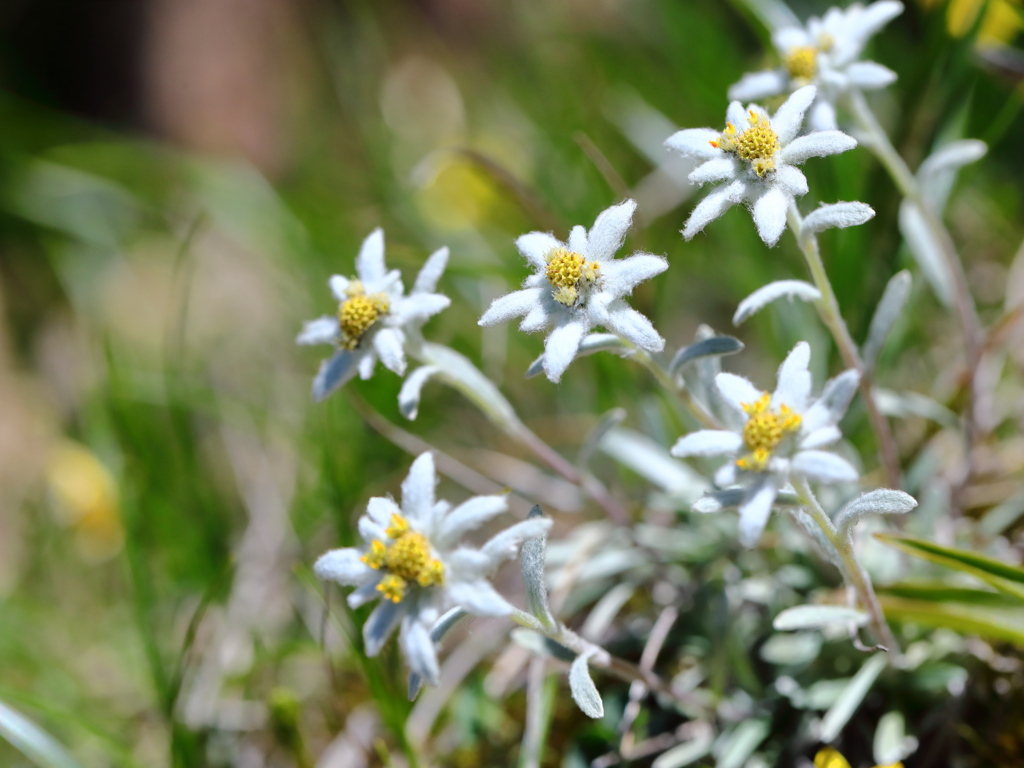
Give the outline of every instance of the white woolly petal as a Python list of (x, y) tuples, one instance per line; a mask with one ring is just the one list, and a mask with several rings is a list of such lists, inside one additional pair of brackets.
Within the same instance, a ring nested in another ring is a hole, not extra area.
[(434, 460), (431, 452), (424, 452), (414, 461), (407, 476), (402, 484), (402, 502), (401, 507), (404, 515), (412, 524), (420, 524), (428, 522), (431, 518), (431, 514), (435, 501), (435, 489), (437, 481), (434, 465)]
[(726, 119), (736, 127), (738, 131), (742, 131), (747, 126), (749, 117), (747, 109), (738, 101), (732, 100), (727, 108)]
[(420, 617), (409, 614), (402, 619), (400, 635), (400, 644), (410, 670), (432, 686), (438, 685), (440, 681), (440, 674), (439, 665), (434, 645), (430, 637), (429, 627), (425, 625)]
[(784, 54), (797, 47), (810, 47), (816, 45), (816, 41), (801, 27), (794, 27), (790, 26), (781, 28), (774, 31), (772, 35), (772, 41), (777, 50)]
[(564, 321), (551, 331), (545, 340), (544, 367), (545, 373), (551, 381), (557, 383), (566, 369), (574, 358), (584, 335), (589, 329), (585, 323), (578, 319), (569, 319)]
[(601, 267), (602, 283), (602, 292), (617, 297), (629, 294), (635, 286), (665, 271), (669, 267), (665, 257), (644, 253), (638, 253), (625, 259), (618, 259), (607, 262)]
[(863, 40), (874, 34), (903, 11), (904, 7), (902, 3), (897, 0), (880, 0), (866, 7), (858, 16), (855, 28), (850, 32)]
[(367, 543), (376, 540), (384, 540), (388, 538), (386, 531), (385, 526), (377, 522), (367, 515), (362, 515), (357, 522), (357, 529), (360, 535)]
[(704, 159), (720, 158), (724, 154), (721, 150), (711, 145), (710, 141), (718, 141), (721, 132), (706, 128), (696, 128), (680, 130), (668, 138), (665, 142), (665, 146), (686, 156)]
[(403, 337), (396, 329), (388, 328), (381, 328), (373, 337), (373, 347), (386, 367), (400, 376), (404, 375), (406, 367), (405, 354), (403, 348)]
[(615, 254), (622, 245), (632, 222), (632, 218), (637, 206), (634, 200), (629, 199), (620, 204), (612, 206), (602, 212), (597, 218), (588, 235), (588, 250), (586, 255), (589, 259), (600, 262), (604, 262), (613, 258)]
[(768, 521), (777, 492), (775, 485), (768, 479), (753, 488), (750, 494), (739, 507), (739, 540), (742, 545), (749, 548), (754, 546), (760, 538)]
[(772, 404), (775, 408), (785, 404), (795, 412), (801, 414), (806, 410), (812, 383), (808, 368), (810, 360), (810, 347), (808, 343), (803, 341), (798, 343), (788, 355), (779, 368), (777, 376), (777, 386), (772, 398)]
[(815, 480), (823, 482), (855, 482), (859, 476), (857, 471), (850, 463), (838, 456), (829, 452), (813, 450), (804, 450), (796, 453), (792, 460), (792, 471), (796, 474)]
[(384, 234), (382, 228), (376, 228), (363, 242), (356, 260), (356, 270), (361, 282), (368, 283), (386, 278), (386, 272), (384, 257)]
[(513, 612), (513, 606), (500, 595), (494, 589), (486, 580), (478, 579), (473, 581), (451, 583), (447, 590), (451, 602), (463, 608), (470, 613), (481, 616), (506, 616)]
[(608, 307), (608, 316), (604, 323), (609, 330), (643, 349), (654, 352), (661, 351), (664, 347), (664, 340), (656, 331), (650, 321), (646, 317), (623, 302), (618, 301)]
[(340, 333), (339, 322), (336, 316), (323, 316), (317, 319), (304, 323), (302, 330), (296, 339), (296, 343), (302, 345), (310, 345), (336, 342)]
[(381, 593), (376, 588), (384, 574), (382, 572), (371, 569), (371, 573), (368, 580), (347, 596), (346, 601), (351, 609), (356, 609), (369, 602), (380, 597)]
[(738, 175), (737, 161), (730, 155), (709, 160), (696, 167), (687, 178), (691, 184), (703, 184), (713, 182), (718, 182), (735, 179)]
[(823, 157), (841, 153), (857, 147), (857, 143), (855, 139), (841, 131), (834, 130), (814, 132), (797, 138), (781, 149), (781, 157), (784, 162), (790, 164), (799, 164), (813, 157)]
[(312, 385), (312, 397), (315, 402), (320, 402), (337, 389), (349, 381), (355, 374), (364, 357), (359, 353), (348, 350), (338, 350), (329, 358), (322, 363)]
[(743, 377), (730, 373), (719, 373), (715, 378), (715, 385), (724, 400), (738, 412), (746, 415), (741, 405), (755, 402), (761, 397), (762, 391), (757, 389), (750, 381)]
[(527, 333), (533, 333), (544, 329), (550, 326), (554, 319), (542, 301), (530, 309), (519, 325), (520, 330)]
[(450, 298), (441, 294), (431, 293), (414, 293), (401, 300), (394, 315), (394, 324), (403, 325), (410, 322), (422, 322), (447, 308), (451, 303)]
[(818, 90), (813, 86), (806, 86), (794, 92), (779, 108), (771, 120), (771, 127), (776, 133), (784, 149), (799, 133), (803, 121), (804, 115), (816, 96)]
[(335, 298), (340, 302), (342, 302), (349, 298), (347, 291), (350, 283), (349, 279), (340, 275), (332, 275), (329, 279), (328, 284), (331, 291)]
[(357, 353), (360, 357), (358, 364), (358, 370), (360, 378), (364, 380), (370, 379), (373, 375), (378, 355), (372, 348), (364, 349)]
[(802, 196), (808, 192), (808, 185), (807, 180), (802, 171), (794, 166), (788, 165), (782, 165), (776, 172), (772, 181), (791, 197)]
[(708, 224), (721, 216), (730, 208), (743, 200), (746, 192), (746, 184), (738, 180), (725, 186), (717, 188), (707, 195), (694, 209), (688, 219), (682, 232), (685, 239), (690, 240)]
[(490, 539), (480, 550), (490, 561), (493, 567), (505, 560), (516, 557), (522, 543), (526, 540), (540, 537), (546, 535), (552, 526), (552, 519), (536, 517), (519, 522), (500, 532)]
[(873, 90), (886, 87), (897, 80), (897, 74), (883, 65), (868, 61), (850, 63), (845, 72), (851, 87), (863, 90)]
[(745, 74), (738, 82), (728, 88), (728, 98), (735, 100), (748, 101), (760, 100), (770, 96), (781, 94), (787, 90), (789, 82), (788, 74), (782, 69), (777, 69)]
[(821, 293), (817, 288), (803, 281), (795, 280), (782, 280), (770, 283), (757, 290), (741, 301), (733, 317), (733, 323), (737, 326), (769, 304), (783, 297), (790, 299), (797, 298), (809, 302), (814, 302), (821, 299)]
[(817, 131), (834, 130), (838, 128), (838, 123), (834, 106), (827, 98), (819, 94), (819, 96), (812, 105), (808, 113), (806, 121), (808, 129), (812, 131)]
[(770, 247), (775, 246), (786, 227), (786, 216), (789, 203), (792, 198), (779, 187), (772, 186), (763, 192), (753, 204), (751, 213), (759, 235), (764, 243)]
[(800, 441), (799, 448), (802, 450), (809, 450), (822, 448), (833, 444), (841, 438), (841, 432), (837, 426), (829, 425), (817, 429), (811, 432), (804, 438)]
[(374, 657), (378, 655), (384, 644), (398, 625), (402, 618), (406, 614), (407, 608), (403, 603), (395, 603), (386, 599), (381, 601), (368, 618), (363, 628), (364, 643), (367, 656)]
[(449, 258), (449, 251), (448, 247), (442, 247), (430, 255), (418, 274), (412, 289), (412, 294), (423, 293), (432, 293), (436, 291), (437, 284), (445, 269)]
[(440, 372), (440, 367), (429, 365), (422, 366), (411, 373), (404, 381), (398, 397), (400, 411), (405, 418), (412, 420), (417, 417), (422, 388), (431, 377)]
[(477, 323), (482, 326), (488, 326), (507, 321), (513, 318), (525, 315), (539, 303), (542, 290), (536, 287), (517, 291), (495, 299), (491, 305)]
[(444, 563), (448, 580), (453, 583), (460, 580), (465, 581), (473, 580), (494, 569), (494, 563), (484, 554), (477, 550), (465, 547), (461, 547), (445, 555)]
[(344, 586), (352, 586), (361, 585), (371, 575), (372, 569), (360, 560), (361, 556), (359, 551), (353, 548), (345, 548), (330, 551), (321, 556), (314, 565), (314, 572), (317, 578), (325, 581), (330, 580)]
[(860, 378), (859, 373), (851, 368), (826, 383), (821, 395), (811, 406), (804, 415), (801, 426), (803, 431), (808, 434), (822, 427), (837, 424), (845, 413), (858, 387)]
[(835, 204), (823, 205), (810, 213), (804, 220), (803, 232), (817, 232), (832, 228), (844, 228), (862, 224), (874, 217), (875, 211), (866, 204), (858, 202), (840, 202)]
[(366, 514), (377, 524), (383, 528), (390, 526), (392, 514), (401, 514), (401, 510), (398, 506), (392, 499), (384, 497), (371, 497), (368, 503)]
[(539, 232), (532, 232), (521, 236), (516, 241), (516, 245), (520, 252), (535, 269), (542, 270), (546, 267), (548, 255), (557, 248), (563, 247), (563, 243), (549, 233)]
[(584, 255), (588, 254), (588, 240), (586, 231), (584, 227), (577, 225), (571, 229), (567, 243), (569, 250)]
[(676, 457), (699, 456), (710, 456), (736, 453), (743, 447), (743, 440), (742, 436), (734, 432), (723, 430), (703, 430), (680, 437), (670, 451), (671, 455)]
[(441, 520), (435, 539), (436, 546), (442, 550), (451, 548), (466, 533), (479, 527), (489, 520), (508, 509), (508, 498), (503, 495), (473, 497), (455, 508)]
[(735, 462), (730, 461), (718, 468), (714, 475), (714, 482), (717, 487), (724, 488), (738, 483), (738, 474)]

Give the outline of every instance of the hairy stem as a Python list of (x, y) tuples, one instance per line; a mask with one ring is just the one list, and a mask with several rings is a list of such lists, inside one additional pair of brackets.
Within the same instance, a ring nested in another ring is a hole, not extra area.
[(870, 618), (870, 625), (878, 643), (896, 658), (900, 655), (899, 645), (887, 622), (868, 575), (857, 561), (851, 537), (840, 535), (833, 523), (816, 498), (806, 479), (794, 480), (793, 484), (804, 509), (820, 528), (837, 553), (842, 564), (841, 570), (846, 581), (855, 591), (862, 606), (867, 612)]
[(675, 395), (690, 414), (705, 428), (719, 431), (723, 427), (716, 417), (694, 398), (691, 392), (684, 386), (680, 386), (658, 361), (647, 351), (637, 348), (632, 357), (649, 371), (666, 391)]
[(860, 373), (859, 386), (868, 416), (878, 441), (880, 458), (886, 477), (886, 485), (896, 489), (901, 488), (899, 453), (888, 422), (878, 407), (871, 388), (871, 376), (865, 365), (842, 317), (837, 300), (821, 258), (819, 245), (813, 233), (803, 231), (803, 219), (794, 201), (788, 208), (788, 221), (806, 261), (813, 280), (822, 297), (816, 304), (819, 315), (835, 341), (845, 365)]

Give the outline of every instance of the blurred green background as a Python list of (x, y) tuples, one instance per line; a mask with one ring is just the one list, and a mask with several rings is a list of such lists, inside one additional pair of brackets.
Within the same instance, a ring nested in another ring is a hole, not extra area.
[[(626, 246), (667, 255), (671, 268), (634, 295), (673, 349), (690, 342), (700, 322), (727, 332), (738, 299), (770, 280), (806, 276), (790, 237), (768, 251), (738, 208), (687, 245), (678, 233), (693, 201), (684, 170), (659, 144), (677, 127), (721, 125), (729, 86), (746, 71), (774, 64), (766, 33), (743, 3), (712, 0), (401, 0), (5, 0), (0, 15), (0, 698), (50, 730), (85, 766), (399, 766), (425, 748), (424, 765), (513, 765), (524, 717), (520, 680), (501, 701), (484, 692), (485, 663), (437, 712), (418, 712), (431, 746), (409, 745), (403, 668), (394, 647), (374, 663), (359, 654), (359, 621), (334, 594), (331, 618), (309, 567), (321, 551), (353, 542), (352, 525), (369, 496), (396, 492), (411, 460), (397, 426), (534, 502), (560, 496), (579, 508), (573, 489), (539, 490), (523, 455), (453, 392), (428, 387), (417, 422), (398, 423), (398, 378), (383, 369), (314, 408), (307, 392), (323, 351), (294, 347), (301, 321), (334, 310), (325, 282), (331, 273), (351, 274), (359, 243), (375, 226), (385, 227), (388, 263), (410, 279), (431, 249), (450, 245), (451, 264), (440, 286), (454, 304), (425, 328), (426, 336), (463, 351), (500, 385), (531, 428), (569, 456), (609, 408), (628, 407), (628, 424), (666, 446), (691, 424), (655, 390), (646, 372), (608, 355), (577, 360), (560, 386), (521, 376), (543, 342), (506, 328), (480, 330), (474, 321), (493, 297), (518, 284), (526, 272), (513, 238), (535, 228), (563, 235), (627, 195), (639, 199), (639, 221)], [(989, 160), (965, 173), (948, 215), (983, 315), (992, 320), (1024, 277), (1010, 266), (1024, 230), (1022, 102), (1019, 3), (934, 1), (910, 6), (870, 46), (870, 57), (899, 72), (899, 83), (871, 100), (913, 168), (941, 138), (978, 137), (990, 143)], [(865, 151), (809, 162), (805, 212), (821, 201), (864, 200), (879, 212), (866, 226), (823, 236), (827, 266), (854, 337), (861, 340), (887, 278), (910, 262), (899, 243), (894, 186)], [(942, 387), (956, 328), (918, 279), (912, 307), (883, 356), (880, 384), (931, 392)], [(795, 340), (813, 341), (818, 382), (840, 365), (811, 309), (783, 303), (737, 331), (748, 350), (728, 364), (764, 383)], [(570, 702), (562, 681), (546, 765), (586, 765), (616, 743), (614, 716), (591, 725)], [(694, 572), (707, 575), (701, 618), (724, 632), (732, 621), (720, 599), (735, 546), (724, 537)], [(931, 734), (975, 705), (922, 696), (906, 706)], [(993, 724), (985, 706), (941, 744), (968, 754)], [(764, 670), (723, 660), (713, 686), (757, 690)], [(643, 483), (609, 462), (601, 475), (639, 515)], [(983, 511), (1016, 492), (1020, 461), (997, 485), (977, 488), (970, 504)], [(865, 487), (877, 485), (872, 438), (856, 408), (847, 428), (865, 458)], [(907, 454), (927, 438), (929, 428), (910, 419), (896, 431)], [(487, 659), (507, 628), (476, 622)], [(585, 507), (560, 519), (557, 536), (598, 513)], [(22, 755), (0, 742), (0, 765), (27, 765)], [(663, 712), (644, 725), (653, 734), (679, 724)], [(456, 501), (470, 491), (443, 480), (441, 494)], [(807, 0), (793, 8), (803, 18), (828, 6)], [(521, 588), (511, 565), (500, 582), (513, 595)], [(828, 566), (809, 565), (824, 584), (838, 583)], [(695, 623), (684, 632), (713, 642), (715, 633)], [(626, 688), (609, 680), (605, 699), (621, 698)]]

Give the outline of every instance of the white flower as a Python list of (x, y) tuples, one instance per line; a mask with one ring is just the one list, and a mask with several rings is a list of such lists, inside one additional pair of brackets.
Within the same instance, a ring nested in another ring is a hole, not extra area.
[(826, 384), (820, 398), (810, 401), (811, 379), (808, 369), (811, 347), (805, 342), (799, 342), (779, 368), (775, 393), (760, 392), (748, 379), (729, 373), (719, 373), (715, 381), (716, 387), (726, 403), (733, 408), (743, 423), (736, 430), (704, 430), (681, 437), (671, 451), (675, 457), (727, 455), (731, 459), (715, 474), (715, 482), (720, 488), (736, 484), (745, 486), (740, 505), (740, 540), (746, 546), (753, 546), (761, 535), (778, 493), (795, 477), (824, 482), (852, 482), (858, 479), (857, 470), (845, 460), (823, 449), (840, 440), (841, 434), (837, 426), (857, 388), (860, 374), (849, 369)]
[(431, 255), (420, 271), (410, 295), (405, 296), (399, 270), (387, 271), (384, 260), (384, 234), (378, 227), (364, 240), (356, 260), (357, 280), (335, 275), (329, 279), (329, 286), (339, 304), (336, 314), (307, 322), (295, 341), (304, 345), (327, 343), (337, 346), (338, 350), (322, 364), (313, 384), (313, 398), (319, 402), (358, 373), (363, 380), (372, 376), (378, 357), (386, 367), (401, 376), (406, 372), (406, 347), (419, 341), (419, 326), (429, 318), (449, 306), (450, 298), (433, 292), (448, 260), (448, 248), (442, 248)]
[(659, 352), (665, 343), (647, 318), (627, 305), (622, 297), (629, 295), (636, 285), (664, 271), (668, 262), (662, 257), (642, 252), (620, 260), (614, 256), (622, 245), (636, 207), (632, 199), (602, 211), (589, 233), (581, 226), (573, 227), (565, 244), (549, 233), (533, 232), (519, 237), (515, 244), (536, 272), (525, 279), (523, 289), (496, 299), (478, 322), (486, 326), (524, 316), (519, 328), (529, 333), (554, 327), (546, 338), (542, 366), (549, 379), (556, 383), (576, 355), (585, 336), (591, 329), (601, 326), (640, 348)]
[(357, 527), (366, 547), (335, 549), (321, 556), (313, 568), (318, 578), (358, 588), (348, 596), (348, 604), (354, 609), (378, 597), (381, 601), (368, 618), (363, 629), (366, 654), (375, 657), (396, 627), (400, 627), (400, 645), (412, 671), (435, 686), (439, 681), (439, 667), (430, 631), (444, 609), (456, 606), (479, 616), (507, 616), (515, 609), (493, 589), (485, 577), (503, 561), (515, 556), (523, 541), (546, 534), (551, 525), (550, 519), (534, 518), (517, 523), (494, 536), (478, 550), (460, 546), (460, 537), (508, 509), (506, 496), (476, 496), (454, 508), (447, 502), (435, 499), (436, 476), (432, 454), (424, 452), (414, 462), (402, 486), (401, 507), (390, 498), (372, 497)]
[(747, 74), (729, 89), (729, 99), (758, 100), (788, 92), (809, 84), (818, 85), (819, 91), (808, 118), (809, 125), (818, 131), (837, 128), (835, 104), (842, 95), (853, 90), (872, 90), (882, 88), (895, 81), (896, 74), (880, 64), (858, 60), (869, 38), (903, 10), (903, 4), (894, 0), (880, 0), (866, 7), (857, 2), (845, 9), (830, 8), (822, 18), (811, 17), (805, 26), (782, 27), (773, 33), (773, 42), (783, 61), (783, 66), (777, 69)]
[(709, 128), (680, 130), (665, 142), (669, 148), (705, 161), (688, 176), (692, 184), (719, 183), (693, 210), (682, 232), (687, 241), (737, 203), (745, 203), (750, 209), (760, 237), (768, 246), (774, 246), (785, 228), (788, 207), (796, 197), (808, 192), (807, 179), (796, 166), (809, 158), (838, 154), (856, 146), (856, 140), (837, 130), (819, 131), (797, 137), (806, 111), (814, 99), (816, 90), (812, 85), (796, 90), (771, 118), (762, 107), (751, 104), (745, 110), (737, 100), (728, 107), (726, 128), (722, 133)]

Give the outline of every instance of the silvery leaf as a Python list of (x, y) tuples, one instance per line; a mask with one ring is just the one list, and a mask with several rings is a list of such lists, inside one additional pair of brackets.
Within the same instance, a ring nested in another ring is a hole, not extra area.
[(814, 233), (833, 228), (845, 228), (862, 224), (868, 221), (875, 216), (875, 211), (869, 206), (860, 202), (839, 202), (839, 203), (823, 205), (810, 213), (804, 220), (800, 235)]
[(967, 139), (952, 142), (938, 149), (921, 164), (917, 173), (922, 195), (926, 203), (935, 211), (941, 213), (945, 206), (959, 169), (966, 165), (980, 160), (987, 152), (987, 145), (979, 140)]
[[(430, 632), (430, 640), (435, 644), (440, 642), (459, 620), (468, 615), (460, 606), (451, 609), (441, 616), (434, 625)], [(410, 701), (415, 699), (423, 685), (423, 679), (413, 671), (409, 675), (408, 696)]]
[(916, 738), (906, 736), (904, 716), (898, 711), (894, 710), (882, 716), (876, 729), (873, 744), (873, 754), (875, 762), (879, 765), (888, 766), (900, 762), (917, 750), (918, 742)]
[(722, 734), (715, 745), (714, 750), (718, 758), (715, 768), (743, 768), (759, 744), (766, 738), (770, 731), (769, 724), (762, 720), (747, 719), (741, 722), (732, 730)]
[(732, 336), (714, 336), (697, 342), (681, 349), (676, 353), (669, 366), (669, 375), (675, 375), (683, 366), (692, 361), (702, 358), (715, 356), (716, 357), (738, 353), (744, 349), (744, 344)]
[(862, 349), (862, 356), (866, 371), (870, 372), (874, 368), (877, 358), (888, 335), (902, 311), (910, 294), (912, 283), (911, 273), (907, 270), (902, 270), (893, 276), (889, 281), (873, 315), (868, 334)]
[(78, 768), (79, 764), (57, 740), (31, 720), (0, 701), (0, 736), (36, 764), (44, 768)]
[(629, 412), (622, 408), (613, 408), (602, 416), (596, 427), (589, 433), (580, 451), (577, 461), (577, 465), (582, 468), (588, 466), (593, 455), (608, 432), (617, 427), (624, 421)]
[(499, 427), (509, 432), (516, 432), (522, 428), (522, 424), (511, 405), (494, 384), (465, 357), (456, 351), (445, 346), (425, 341), (421, 346), (423, 362), (436, 367), (438, 371), (435, 375), (459, 390), (476, 405)]
[(809, 302), (814, 302), (821, 299), (821, 293), (816, 287), (803, 281), (795, 280), (783, 280), (770, 283), (757, 290), (741, 301), (733, 317), (733, 324), (737, 326), (769, 304), (784, 297), (791, 299), (796, 298)]
[[(522, 545), (520, 556), (530, 613), (547, 627), (554, 627), (558, 624), (550, 612), (545, 571), (546, 549), (546, 535), (526, 540)], [(528, 518), (542, 517), (543, 513), (539, 505), (535, 505), (530, 511)]]
[(707, 730), (701, 732), (691, 740), (667, 750), (654, 761), (651, 768), (681, 768), (692, 764), (711, 753), (713, 741), (711, 730)]
[[(633, 349), (626, 344), (618, 335), (607, 333), (592, 333), (583, 338), (576, 353), (576, 358), (602, 351), (614, 352), (622, 356), (626, 356), (632, 353)], [(542, 354), (527, 368), (526, 377), (531, 378), (543, 373), (544, 355)]]
[(849, 682), (839, 697), (825, 715), (821, 723), (819, 737), (822, 742), (829, 743), (835, 740), (862, 702), (865, 697), (888, 662), (887, 654), (877, 653), (866, 661), (861, 668)]
[(873, 388), (873, 394), (879, 409), (884, 415), (902, 418), (911, 415), (931, 420), (944, 427), (952, 429), (957, 429), (959, 425), (959, 420), (956, 414), (935, 400), (921, 393), (905, 391), (898, 392), (881, 388)]
[(928, 225), (926, 217), (918, 206), (909, 200), (903, 200), (899, 210), (899, 223), (900, 229), (910, 251), (939, 301), (948, 309), (953, 303), (953, 289), (954, 281), (943, 254), (942, 245)]
[(542, 656), (554, 658), (570, 663), (575, 660), (576, 654), (557, 642), (548, 638), (533, 630), (517, 627), (511, 631), (510, 636), (514, 642), (532, 653)]
[(329, 358), (322, 363), (312, 385), (312, 397), (315, 402), (320, 402), (351, 379), (356, 373), (362, 356), (347, 350), (338, 350)]
[(828, 605), (803, 605), (784, 610), (777, 615), (773, 622), (773, 628), (779, 631), (816, 629), (837, 624), (863, 626), (868, 620), (867, 614), (848, 607)]
[(604, 714), (604, 707), (599, 693), (590, 675), (588, 665), (589, 655), (581, 653), (572, 663), (569, 674), (569, 680), (572, 697), (582, 712), (593, 719), (601, 719)]
[[(718, 491), (708, 491), (691, 506), (693, 511), (703, 513), (711, 513), (738, 508), (745, 498), (747, 491), (742, 488), (732, 488)], [(800, 506), (800, 502), (795, 493), (791, 491), (782, 491), (777, 494), (772, 508), (791, 508)]]
[(840, 534), (850, 535), (854, 526), (861, 520), (870, 517), (885, 515), (898, 515), (905, 514), (917, 507), (918, 503), (913, 497), (902, 491), (887, 489), (878, 489), (864, 494), (845, 505), (835, 518), (835, 525)]
[(399, 410), (404, 417), (410, 420), (415, 419), (417, 415), (422, 389), (426, 382), (440, 371), (439, 367), (427, 365), (417, 369), (407, 376), (399, 392)]

